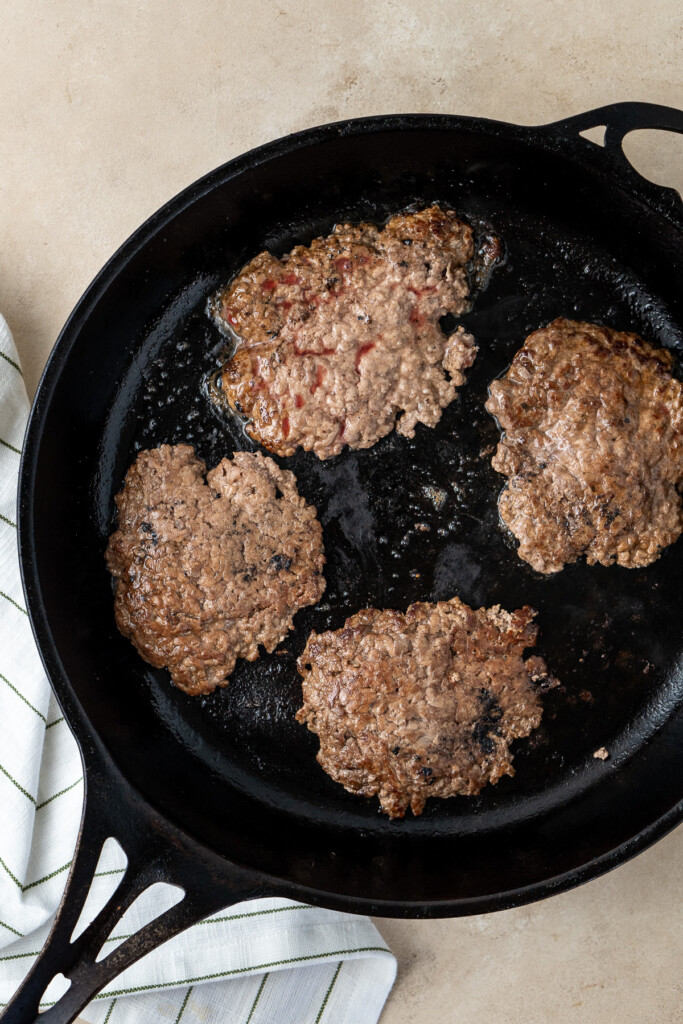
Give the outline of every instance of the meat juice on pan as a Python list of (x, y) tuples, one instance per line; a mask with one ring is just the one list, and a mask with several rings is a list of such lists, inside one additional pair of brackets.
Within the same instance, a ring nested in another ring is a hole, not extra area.
[[(324, 530), (327, 590), (320, 605), (297, 614), (295, 633), (272, 655), (264, 655), (254, 664), (239, 662), (227, 689), (195, 702), (170, 689), (166, 674), (150, 670), (146, 677), (160, 714), (183, 716), (198, 733), (224, 745), (227, 755), (247, 771), (261, 773), (300, 814), (321, 799), (337, 801), (341, 814), (361, 825), (375, 819), (376, 811), (342, 792), (320, 771), (310, 771), (318, 744), (293, 719), (301, 700), (301, 681), (295, 663), (311, 630), (337, 629), (351, 613), (368, 606), (405, 609), (414, 600), (445, 600), (456, 594), (474, 608), (498, 603), (509, 609), (526, 603), (538, 609), (539, 650), (563, 685), (545, 696), (544, 724), (516, 752), (517, 775), (471, 799), (428, 803), (423, 818), (439, 818), (457, 806), (458, 829), (479, 828), (483, 818), (515, 799), (531, 809), (570, 774), (576, 786), (590, 785), (594, 776), (593, 751), (606, 744), (614, 764), (631, 749), (641, 716), (662, 691), (677, 625), (672, 604), (660, 598), (679, 574), (680, 543), (647, 569), (629, 570), (573, 565), (556, 576), (541, 578), (519, 560), (513, 538), (501, 526), (496, 508), (502, 481), (489, 464), (500, 433), (484, 407), (489, 381), (503, 374), (527, 334), (561, 315), (636, 331), (655, 344), (683, 352), (683, 338), (656, 296), (594, 244), (485, 196), (457, 203), (458, 212), (473, 225), (480, 239), (492, 233), (505, 241), (506, 257), (471, 312), (457, 321), (475, 336), (480, 352), (463, 387), (434, 430), (418, 426), (413, 439), (391, 433), (368, 451), (346, 452), (326, 462), (300, 450), (285, 463), (296, 474), (300, 493), (317, 508)], [(138, 396), (138, 421), (131, 440), (131, 452), (163, 443), (192, 443), (211, 467), (232, 450), (257, 450), (237, 419), (223, 415), (195, 383), (223, 366), (225, 339), (205, 316), (206, 301), (252, 253), (228, 266), (213, 252), (207, 272), (160, 327), (155, 324), (140, 344), (147, 355), (134, 382)], [(287, 225), (281, 236), (267, 239), (274, 251), (283, 252), (331, 229), (329, 220)], [(379, 220), (375, 205), (340, 209), (337, 220)], [(422, 205), (435, 199), (430, 192), (413, 198)], [(289, 781), (306, 797), (294, 802)]]

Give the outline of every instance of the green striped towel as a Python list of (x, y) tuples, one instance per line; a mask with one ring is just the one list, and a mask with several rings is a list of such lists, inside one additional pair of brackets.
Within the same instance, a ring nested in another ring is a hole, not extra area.
[[(154, 1021), (249, 1024), (375, 1024), (395, 978), (396, 961), (368, 918), (322, 910), (279, 899), (267, 899), (234, 906), (176, 937), (125, 972), (92, 1002), (82, 1016), (92, 1024), (143, 1024)], [(52, 694), (32, 638), (20, 583), (16, 534), (16, 497), (19, 457), (29, 409), (18, 357), (8, 327), (0, 316), (0, 820), (0, 1005), (6, 1004), (44, 943), (62, 893), (75, 846), (83, 795), (80, 760), (74, 740)], [(84, 912), (84, 926), (116, 888), (124, 869), (125, 855), (113, 840), (107, 840)], [(111, 948), (175, 902), (171, 887), (157, 886), (147, 891), (129, 910), (110, 939)], [(43, 1008), (55, 1002), (63, 990), (54, 982), (44, 996)]]

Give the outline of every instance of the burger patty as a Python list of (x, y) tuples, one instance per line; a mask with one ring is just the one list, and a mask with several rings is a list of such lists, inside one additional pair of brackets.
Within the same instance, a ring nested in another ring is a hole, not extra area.
[(492, 383), (486, 406), (505, 432), (491, 464), (510, 479), (499, 500), (500, 515), (519, 542), (518, 555), (541, 573), (554, 573), (585, 554), (588, 564), (617, 564), (631, 568), (647, 565), (657, 559), (662, 549), (676, 540), (683, 530), (680, 486), (683, 481), (683, 386), (671, 374), (673, 359), (669, 352), (654, 348), (637, 336), (586, 323), (559, 319), (528, 337), (503, 378)]
[(110, 538), (106, 554), (107, 566), (116, 580), (115, 617), (120, 633), (130, 639), (144, 659), (156, 667), (168, 667), (174, 684), (193, 696), (225, 685), (238, 657), (255, 661), (260, 644), (270, 653), (293, 626), (293, 616), (299, 608), (316, 603), (324, 592), (322, 531), (314, 509), (298, 495), (295, 476), (261, 455), (239, 452), (208, 472), (190, 445), (166, 446), (140, 453), (127, 473), (123, 490), (117, 495), (118, 529)]
[(408, 807), (419, 816), (429, 796), (473, 795), (506, 774), (513, 775), (509, 745), (514, 738), (525, 737), (540, 724), (542, 711), (536, 682), (547, 676), (545, 662), (537, 656), (523, 660), (523, 650), (535, 644), (537, 630), (532, 621), (535, 613), (529, 606), (511, 613), (497, 606), (474, 611), (456, 598), (446, 602), (412, 604), (406, 614), (391, 610), (366, 609), (349, 618), (341, 630), (311, 635), (297, 665), (303, 678), (303, 705), (296, 717), (320, 738), (318, 761), (326, 772), (349, 791), (369, 797), (378, 794), (382, 809), (392, 818), (403, 817)]
[(438, 324), (445, 313), (460, 314), (467, 309), (469, 290), (465, 266), (474, 254), (472, 230), (452, 212), (433, 207), (392, 217), (383, 229), (370, 224), (339, 224), (329, 236), (315, 239), (309, 247), (298, 246), (280, 259), (265, 251), (248, 263), (210, 305), (215, 318), (238, 337), (237, 348), (220, 375), (220, 390), (231, 409), (245, 418), (248, 435), (276, 454), (291, 456), (299, 446), (315, 452), (322, 460), (338, 454), (346, 444), (352, 448), (369, 448), (394, 428), (410, 438), (418, 421), (433, 428), (465, 379), (462, 372), (474, 362), (476, 351), (474, 340), (460, 328), (448, 338)]

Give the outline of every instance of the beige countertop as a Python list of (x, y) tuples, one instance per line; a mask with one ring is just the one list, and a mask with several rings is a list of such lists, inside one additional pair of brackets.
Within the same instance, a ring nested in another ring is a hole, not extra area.
[[(422, 0), (345, 0), (332, 4), (302, 0), (198, 0), (190, 5), (158, 0), (68, 0), (43, 4), (4, 0), (0, 86), (0, 308), (11, 326), (31, 389), (69, 311), (100, 266), (141, 221), (178, 190), (236, 154), (297, 129), (349, 116), (406, 111), (456, 112), (540, 124), (612, 101), (640, 99), (683, 107), (683, 11), (679, 0), (588, 2), (541, 0)], [(577, 890), (530, 907), (482, 917), (434, 922), (378, 921), (378, 925), (399, 958), (399, 974), (381, 1023), (430, 1022), (656, 1024), (683, 1021), (683, 990), (680, 965), (683, 948), (683, 828), (631, 863)], [(683, 137), (651, 132), (631, 135), (626, 148), (639, 169), (654, 179), (683, 189)]]

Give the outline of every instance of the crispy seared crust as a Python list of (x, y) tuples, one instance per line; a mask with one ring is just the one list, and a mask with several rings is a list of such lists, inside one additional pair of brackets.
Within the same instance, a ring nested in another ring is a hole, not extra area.
[(519, 555), (541, 573), (554, 573), (585, 554), (588, 564), (617, 564), (631, 568), (651, 564), (683, 531), (680, 489), (683, 481), (683, 386), (671, 374), (673, 359), (668, 351), (655, 349), (637, 336), (586, 323), (559, 319), (528, 337), (504, 377), (492, 383), (486, 407), (497, 419), (505, 433), (492, 460), (493, 467), (510, 479), (498, 502), (501, 516), (519, 542)]
[(168, 667), (174, 683), (191, 695), (202, 694), (225, 685), (238, 657), (256, 660), (260, 643), (271, 652), (291, 628), (297, 609), (317, 602), (324, 592), (322, 531), (314, 509), (298, 495), (294, 474), (280, 470), (270, 458), (242, 452), (224, 460), (204, 478), (206, 468), (189, 445), (167, 446), (141, 452), (127, 474), (123, 490), (117, 495), (118, 529), (110, 538), (106, 556), (109, 569), (116, 579), (115, 614), (119, 630), (132, 641), (143, 658), (156, 667)]
[(304, 703), (296, 717), (320, 738), (319, 764), (349, 791), (369, 797), (378, 794), (382, 809), (391, 817), (403, 817), (408, 807), (420, 815), (429, 796), (473, 795), (505, 774), (513, 775), (509, 745), (513, 739), (526, 736), (540, 724), (542, 709), (534, 682), (546, 676), (545, 664), (539, 656), (523, 660), (523, 650), (535, 644), (534, 610), (526, 607), (510, 614), (498, 606), (474, 611), (455, 598), (447, 602), (412, 604), (406, 613), (366, 609), (348, 619), (343, 629), (311, 636), (298, 662), (303, 679)]

